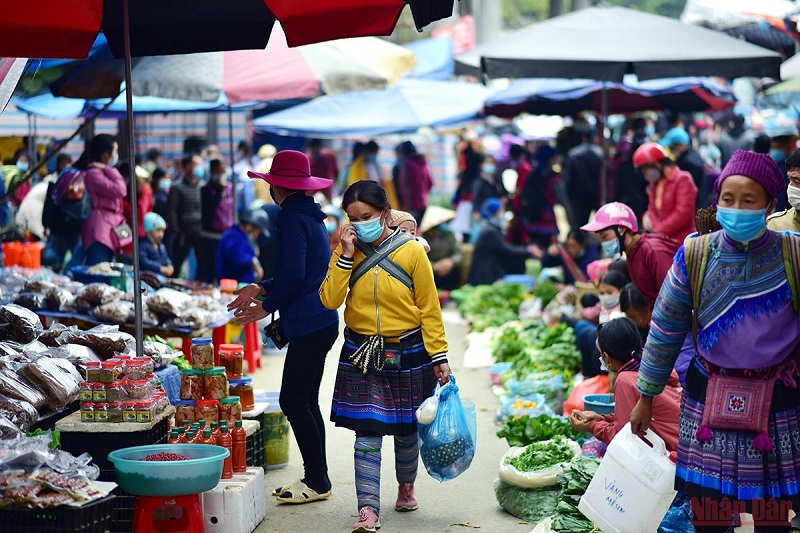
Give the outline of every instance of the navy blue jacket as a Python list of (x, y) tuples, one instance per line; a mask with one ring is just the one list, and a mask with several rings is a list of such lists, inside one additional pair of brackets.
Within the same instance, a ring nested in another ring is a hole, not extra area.
[(331, 254), (328, 236), (324, 223), (326, 216), (310, 196), (300, 193), (289, 196), (284, 202), (276, 223), (275, 269), (273, 278), (261, 283), (268, 293), (262, 305), (270, 313), (279, 311), (284, 332), (289, 339), (307, 335), (338, 322), (338, 312), (324, 308), (320, 300), (318, 291), (326, 275)]
[(157, 248), (147, 235), (144, 237), (139, 237), (140, 248), (139, 261), (139, 268), (143, 271), (150, 271), (160, 274), (160, 267), (172, 264), (163, 241), (159, 243)]
[(217, 280), (224, 279), (232, 279), (246, 283), (255, 282), (255, 274), (253, 266), (253, 260), (256, 256), (254, 247), (250, 242), (247, 235), (238, 224), (224, 232), (217, 247), (216, 264), (216, 274)]

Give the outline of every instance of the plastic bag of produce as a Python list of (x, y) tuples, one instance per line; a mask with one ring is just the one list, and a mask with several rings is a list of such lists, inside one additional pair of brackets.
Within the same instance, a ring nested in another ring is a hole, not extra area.
[(130, 353), (135, 351), (135, 341), (133, 336), (127, 333), (119, 331), (118, 325), (100, 325), (86, 331), (74, 330), (68, 330), (62, 333), (58, 340), (63, 343), (81, 344), (90, 348), (99, 356), (104, 359), (108, 359), (118, 354)]
[(476, 445), (476, 416), (474, 403), (461, 400), (456, 383), (455, 376), (451, 374), (450, 381), (439, 390), (439, 403), (436, 416), (431, 424), (418, 424), (418, 433), (420, 445), (420, 454), (427, 471), (433, 478), (442, 482), (453, 479), (469, 468), (475, 453)]
[(119, 300), (124, 296), (125, 292), (104, 283), (91, 283), (81, 288), (75, 295), (74, 305), (77, 311), (81, 313), (85, 313), (95, 307), (115, 301)]
[(12, 370), (5, 368), (0, 371), (0, 394), (6, 397), (21, 400), (27, 401), (33, 405), (37, 410), (42, 409), (45, 405), (46, 399), (43, 393), (25, 381)]
[(5, 340), (11, 340), (25, 344), (33, 341), (37, 339), (43, 330), (41, 322), (38, 316), (32, 311), (23, 307), (13, 304), (8, 304), (0, 307), (0, 339)]
[(528, 446), (511, 448), (501, 459), (498, 475), (502, 481), (523, 488), (538, 488), (557, 485), (557, 476), (562, 474), (564, 465), (581, 454), (581, 447), (576, 442), (563, 438), (559, 438), (535, 443)]
[(134, 303), (121, 300), (116, 301), (101, 305), (95, 308), (91, 311), (91, 315), (101, 322), (116, 324), (125, 324), (130, 314), (134, 312)]
[(555, 414), (547, 404), (545, 395), (541, 394), (531, 394), (523, 397), (517, 397), (510, 395), (504, 395), (500, 397), (501, 410), (504, 416), (522, 416), (524, 415), (537, 416), (541, 414)]
[(14, 301), (15, 304), (33, 311), (39, 310), (45, 308), (45, 298), (42, 293), (32, 292), (23, 292), (16, 297)]
[(497, 478), (494, 482), (495, 495), (499, 505), (508, 513), (527, 522), (535, 523), (544, 518), (553, 515), (557, 506), (560, 490), (560, 486), (531, 489), (525, 489), (505, 482)]
[(425, 400), (416, 411), (417, 423), (426, 425), (430, 424), (435, 420), (438, 409), (438, 406), (440, 397), (441, 387), (437, 384), (434, 395)]
[(2, 397), (0, 395), (0, 414), (11, 422), (22, 431), (28, 431), (35, 422), (39, 421), (39, 415), (35, 408), (28, 401)]
[(65, 326), (59, 322), (54, 322), (48, 329), (43, 332), (39, 339), (44, 345), (51, 347), (56, 347), (62, 345), (63, 343), (60, 338), (65, 331), (79, 332), (79, 329), (75, 326)]
[(32, 363), (22, 365), (18, 371), (20, 375), (37, 388), (44, 392), (47, 399), (47, 404), (54, 410), (59, 410), (76, 399), (79, 391), (79, 380), (72, 375), (66, 372), (64, 368), (48, 357), (42, 357)]
[(555, 413), (561, 413), (563, 409), (564, 396), (563, 391), (563, 373), (552, 371), (554, 372), (541, 372), (530, 374), (521, 380), (513, 379), (505, 380), (505, 386), (510, 395), (523, 397), (533, 394), (544, 394), (548, 407)]
[(183, 311), (191, 306), (193, 298), (189, 295), (169, 288), (162, 288), (157, 291), (147, 299), (147, 305), (150, 310), (161, 319), (165, 321), (171, 318), (179, 317)]
[(57, 287), (50, 290), (45, 293), (45, 308), (52, 311), (63, 312), (71, 309), (74, 305), (75, 298), (74, 294), (67, 289), (59, 287)]

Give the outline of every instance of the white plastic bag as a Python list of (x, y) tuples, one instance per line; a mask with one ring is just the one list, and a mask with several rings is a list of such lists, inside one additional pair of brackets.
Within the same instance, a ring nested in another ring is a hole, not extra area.
[[(512, 447), (501, 459), (498, 473), (498, 477), (505, 482), (521, 488), (538, 488), (550, 486), (557, 484), (557, 476), (563, 474), (563, 464), (558, 464), (548, 468), (531, 472), (524, 472), (520, 471), (510, 464), (507, 464), (507, 460), (511, 458), (517, 457), (525, 451), (527, 447)], [(581, 448), (579, 444), (573, 441), (567, 439), (567, 445), (576, 457), (581, 456)]]
[(424, 401), (416, 411), (417, 422), (420, 424), (427, 425), (433, 422), (436, 416), (438, 410), (439, 398), (441, 389), (441, 385), (437, 383), (433, 396), (430, 397)]

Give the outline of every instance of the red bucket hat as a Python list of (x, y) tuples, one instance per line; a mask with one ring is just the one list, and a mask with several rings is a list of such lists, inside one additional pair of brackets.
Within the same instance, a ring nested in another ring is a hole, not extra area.
[(260, 178), (272, 185), (294, 190), (300, 190), (313, 191), (325, 189), (332, 184), (334, 180), (312, 176), (308, 157), (304, 153), (293, 150), (285, 150), (279, 152), (275, 155), (269, 172), (263, 173), (248, 171), (248, 176), (252, 178)]

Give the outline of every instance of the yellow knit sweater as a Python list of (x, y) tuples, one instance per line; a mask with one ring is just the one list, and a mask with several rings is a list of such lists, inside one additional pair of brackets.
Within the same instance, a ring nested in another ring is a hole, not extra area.
[[(421, 327), (424, 345), (433, 362), (438, 363), (446, 361), (448, 348), (444, 333), (443, 321), (431, 265), (421, 245), (415, 241), (409, 241), (390, 254), (390, 258), (407, 272), (413, 280), (414, 290), (410, 290), (400, 281), (392, 277), (383, 269), (373, 269), (361, 277), (348, 292), (351, 270), (365, 259), (364, 254), (357, 250), (353, 259), (343, 258), (341, 244), (332, 254), (327, 275), (321, 285), (319, 292), (322, 304), (329, 309), (337, 309), (345, 302), (344, 320), (347, 326), (356, 333), (366, 336), (380, 334), (386, 337), (395, 337), (407, 331)], [(389, 246), (391, 237), (381, 245)]]

